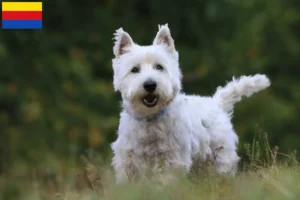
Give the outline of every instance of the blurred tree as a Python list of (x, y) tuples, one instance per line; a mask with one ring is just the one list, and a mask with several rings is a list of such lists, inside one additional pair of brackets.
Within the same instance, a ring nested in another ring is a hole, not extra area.
[(184, 75), (183, 83), (185, 92), (206, 95), (212, 94), (218, 85), (224, 85), (231, 77), (246, 74), (265, 73), (271, 78), (272, 84), (271, 88), (248, 99), (237, 105), (234, 120), (235, 127), (241, 139), (241, 144), (252, 141), (256, 124), (269, 134), (271, 145), (279, 145), (282, 150), (299, 149), (299, 137), (300, 127), (297, 121), (300, 117), (300, 83), (299, 78), (300, 44), (299, 29), (300, 11), (300, 2), (295, 0), (286, 1), (282, 0), (250, 0), (246, 1), (232, 0), (189, 1), (159, 0), (146, 1), (136, 0), (108, 0), (102, 1), (54, 0), (43, 2), (43, 29), (30, 31), (14, 30), (2, 30), (0, 36), (0, 132), (0, 152), (2, 168), (18, 159), (34, 162), (42, 162), (48, 152), (52, 152), (60, 157), (75, 156), (85, 152), (87, 148), (95, 149), (104, 157), (110, 154), (109, 144), (116, 138), (115, 132), (117, 128), (120, 96), (114, 92), (112, 85), (112, 71), (111, 66), (113, 33), (117, 28), (122, 27), (131, 34), (135, 42), (143, 44), (150, 44), (155, 36), (158, 24), (169, 23), (176, 46), (180, 53), (180, 62)]

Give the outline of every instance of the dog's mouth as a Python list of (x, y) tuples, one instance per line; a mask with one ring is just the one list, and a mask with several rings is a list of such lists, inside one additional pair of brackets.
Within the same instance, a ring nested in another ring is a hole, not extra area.
[(153, 107), (157, 105), (158, 101), (158, 96), (156, 95), (151, 94), (147, 94), (147, 95), (142, 97), (142, 101), (145, 106), (149, 107)]

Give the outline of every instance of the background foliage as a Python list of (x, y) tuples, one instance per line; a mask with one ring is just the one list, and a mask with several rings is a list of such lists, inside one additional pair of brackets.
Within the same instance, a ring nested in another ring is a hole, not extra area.
[(278, 145), (281, 151), (299, 150), (300, 86), (299, 71), (300, 51), (300, 0), (249, 0), (245, 1), (235, 0), (195, 0), (191, 1), (159, 0), (144, 1), (138, 0), (105, 0), (101, 1), (91, 0), (87, 1), (77, 0), (52, 0), (43, 2), (43, 29), (30, 31), (0, 30), (0, 171), (19, 161), (27, 163), (45, 163), (45, 157), (53, 155), (61, 160), (71, 156), (76, 158), (90, 149), (105, 158), (110, 156), (109, 144), (115, 140), (120, 108), (120, 95), (114, 92), (112, 85), (112, 72), (111, 61), (112, 57), (113, 33), (117, 28), (122, 27), (131, 34), (134, 41), (141, 44), (151, 44), (158, 29), (158, 24), (168, 23), (177, 48), (180, 54), (180, 63), (184, 76), (183, 82), (184, 92), (205, 95), (211, 95), (219, 85), (223, 85), (234, 76), (264, 73), (270, 77), (272, 84), (270, 88), (238, 104), (235, 109), (234, 124), (240, 138), (240, 152), (243, 156), (243, 144), (252, 140), (254, 133), (261, 129), (268, 133), (271, 146)]

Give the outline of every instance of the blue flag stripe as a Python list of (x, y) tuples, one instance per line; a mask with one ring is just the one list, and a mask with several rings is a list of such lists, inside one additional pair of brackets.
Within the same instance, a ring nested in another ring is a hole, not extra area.
[(42, 27), (42, 20), (2, 20), (2, 29), (41, 29)]

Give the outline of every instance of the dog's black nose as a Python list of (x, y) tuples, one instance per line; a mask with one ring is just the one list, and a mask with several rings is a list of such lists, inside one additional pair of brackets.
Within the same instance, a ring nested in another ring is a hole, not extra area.
[(157, 83), (156, 82), (152, 80), (149, 80), (143, 83), (145, 84), (143, 85), (145, 90), (148, 92), (152, 92), (156, 89), (157, 85)]

